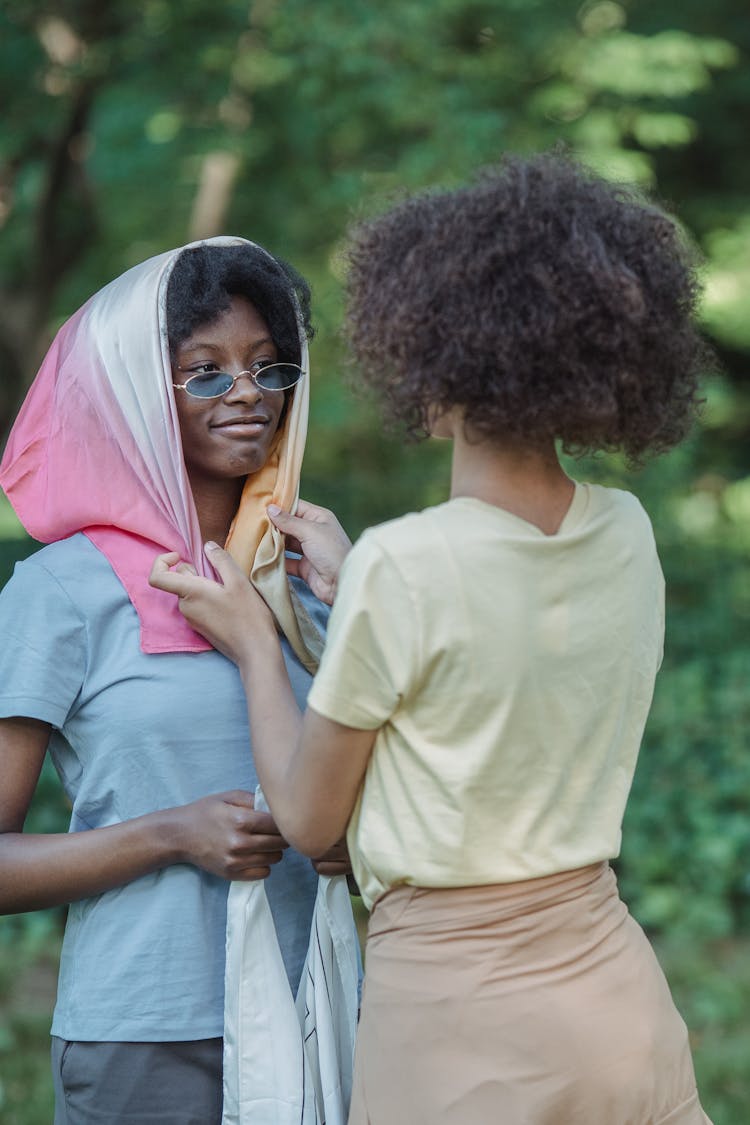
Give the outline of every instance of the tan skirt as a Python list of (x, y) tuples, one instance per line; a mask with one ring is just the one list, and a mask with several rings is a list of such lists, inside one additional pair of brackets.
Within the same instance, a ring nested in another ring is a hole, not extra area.
[(376, 905), (369, 921), (363, 1003), (356, 1052), (350, 1125), (711, 1125), (698, 1100), (686, 1029), (647, 939), (619, 898), (614, 874), (605, 863), (579, 870), (514, 884), (439, 890), (405, 887), (389, 892)]

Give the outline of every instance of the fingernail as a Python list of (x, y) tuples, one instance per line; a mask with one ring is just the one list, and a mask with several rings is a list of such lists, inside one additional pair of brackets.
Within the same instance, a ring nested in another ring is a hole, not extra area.
[(269, 504), (267, 508), (268, 514), (272, 516), (276, 516), (281, 513), (281, 508), (274, 504)]
[(219, 550), (219, 545), (213, 541), (207, 541), (204, 546), (204, 550), (208, 551)]

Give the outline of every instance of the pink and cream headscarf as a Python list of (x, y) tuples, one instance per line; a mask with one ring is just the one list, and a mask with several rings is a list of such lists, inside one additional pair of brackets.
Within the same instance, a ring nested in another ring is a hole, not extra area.
[[(30, 536), (46, 544), (82, 531), (108, 559), (127, 592), (140, 620), (143, 652), (205, 651), (210, 645), (186, 624), (173, 597), (148, 586), (148, 576), (156, 553), (175, 550), (201, 574), (212, 574), (204, 555), (197, 515), (184, 463), (172, 382), (166, 319), (166, 291), (171, 269), (184, 247), (156, 256), (134, 267), (95, 294), (58, 332), (15, 422), (0, 467), (0, 483)], [(267, 464), (247, 480), (226, 546), (268, 602), (297, 656), (313, 672), (322, 649), (319, 633), (287, 581), (283, 538), (266, 517), (266, 505), (272, 501), (288, 511), (296, 506), (307, 425), (309, 396), (309, 362), (306, 336), (300, 326), (301, 366), (306, 373), (297, 386)], [(206, 244), (255, 246), (238, 237), (206, 239)]]

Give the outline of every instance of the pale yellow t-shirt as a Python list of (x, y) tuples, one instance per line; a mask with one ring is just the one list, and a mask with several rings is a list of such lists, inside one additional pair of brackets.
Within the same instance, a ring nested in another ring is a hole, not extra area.
[(355, 876), (368, 906), (393, 885), (444, 887), (512, 882), (572, 869), (619, 854), (622, 818), (662, 654), (664, 625), (663, 578), (648, 517), (631, 493), (578, 483), (569, 513), (554, 537), (504, 510), (472, 498), (459, 498), (366, 531), (343, 566), (323, 659), (307, 703), (319, 714), (357, 729), (380, 729), (347, 833)]

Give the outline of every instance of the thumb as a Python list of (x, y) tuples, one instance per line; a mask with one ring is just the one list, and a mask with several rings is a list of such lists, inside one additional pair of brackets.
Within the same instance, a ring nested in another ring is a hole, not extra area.
[(207, 541), (204, 546), (204, 552), (208, 560), (219, 575), (224, 585), (233, 580), (240, 578), (246, 581), (246, 576), (230, 554), (213, 541)]
[(279, 530), (296, 535), (298, 531), (299, 526), (304, 524), (302, 520), (284, 511), (276, 505), (272, 504), (267, 507), (267, 513), (270, 520)]

